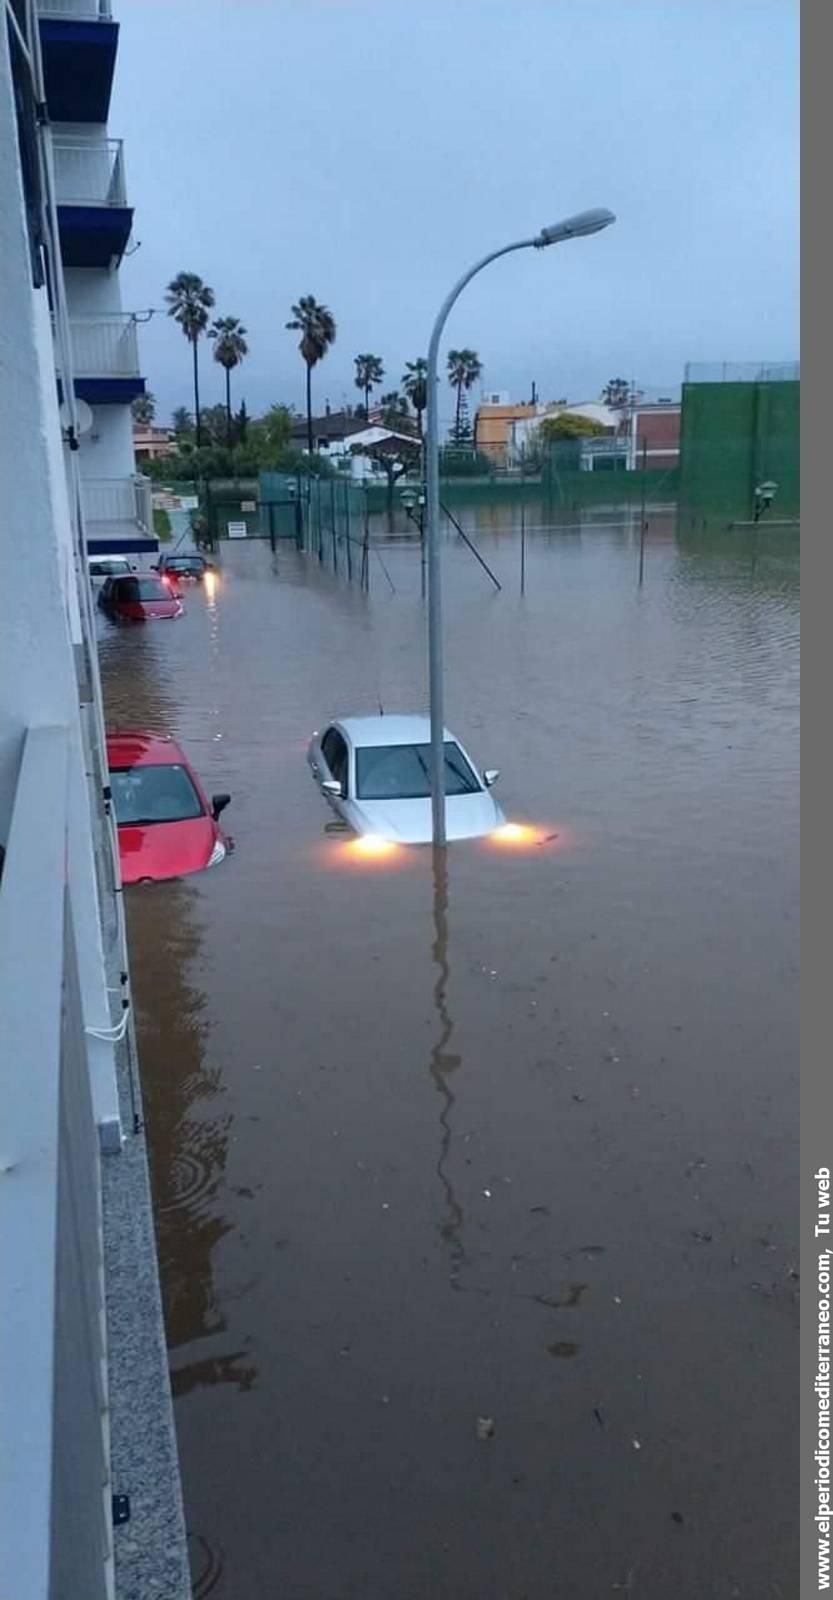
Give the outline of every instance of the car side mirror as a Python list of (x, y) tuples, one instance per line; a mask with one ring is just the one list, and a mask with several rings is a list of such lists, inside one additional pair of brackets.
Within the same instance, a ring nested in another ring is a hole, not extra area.
[(321, 786), (323, 793), (334, 797), (342, 798), (342, 785), (338, 780), (323, 780)]
[(489, 769), (483, 772), (483, 780), (486, 788), (490, 788), (496, 783), (500, 776), (500, 769)]
[(212, 795), (211, 806), (211, 812), (212, 818), (216, 821), (230, 802), (231, 798), (230, 794), (226, 793)]

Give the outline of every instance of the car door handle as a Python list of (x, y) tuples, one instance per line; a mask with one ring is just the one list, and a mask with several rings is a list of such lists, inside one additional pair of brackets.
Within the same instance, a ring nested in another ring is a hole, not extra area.
[(313, 775), (317, 777), (320, 775), (320, 771), (319, 767), (316, 763), (312, 763), (312, 771)]

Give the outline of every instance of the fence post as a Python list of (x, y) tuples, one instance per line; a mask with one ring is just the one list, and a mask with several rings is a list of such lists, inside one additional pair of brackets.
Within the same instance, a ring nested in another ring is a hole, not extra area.
[(647, 462), (647, 440), (643, 440), (642, 451), (641, 496), (640, 531), (639, 580), (639, 585), (643, 583), (644, 573), (645, 538), (646, 524), (646, 482), (645, 478)]
[(344, 486), (345, 509), (346, 519), (346, 548), (347, 570), (348, 581), (352, 583), (352, 566), (351, 543), (350, 520), (350, 483), (345, 479)]

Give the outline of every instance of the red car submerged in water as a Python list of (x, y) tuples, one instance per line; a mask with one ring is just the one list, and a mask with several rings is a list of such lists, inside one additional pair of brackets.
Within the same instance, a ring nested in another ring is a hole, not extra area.
[(140, 575), (111, 577), (106, 580), (98, 595), (98, 604), (113, 620), (140, 621), (177, 618), (183, 614), (183, 606), (175, 585), (172, 580), (157, 575)]
[(215, 794), (210, 801), (180, 747), (169, 737), (149, 732), (127, 731), (108, 734), (107, 749), (111, 790), (117, 825), (122, 880), (126, 884), (175, 878), (220, 864), (232, 847), (232, 842), (219, 826), (218, 818), (231, 799), (228, 794)]

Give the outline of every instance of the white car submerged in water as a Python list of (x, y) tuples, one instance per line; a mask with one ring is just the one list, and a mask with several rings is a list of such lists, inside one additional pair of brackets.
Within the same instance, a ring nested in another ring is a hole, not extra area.
[[(318, 786), (339, 817), (358, 834), (401, 844), (431, 843), (432, 833), (430, 789), (430, 721), (426, 715), (354, 716), (332, 721), (311, 739), (307, 758)], [(506, 820), (490, 791), (499, 774), (492, 769), (480, 774), (454, 736), (444, 729), (447, 839), (453, 840), (486, 835), (503, 826)]]

